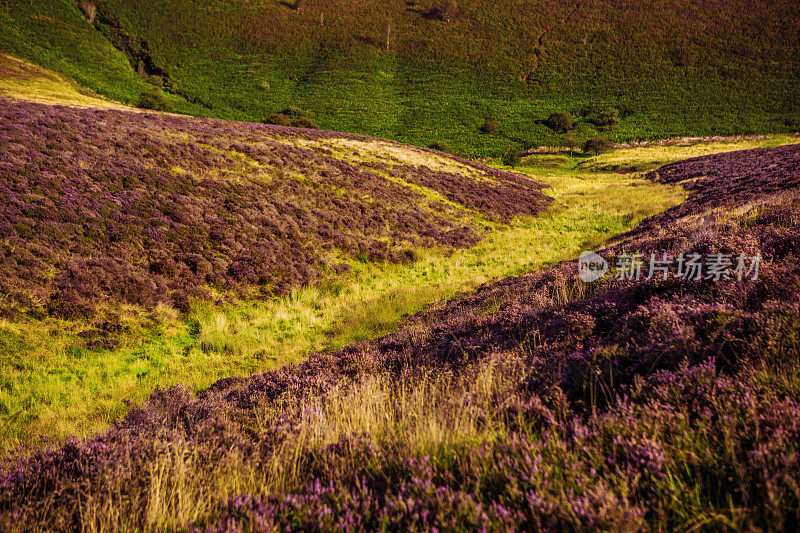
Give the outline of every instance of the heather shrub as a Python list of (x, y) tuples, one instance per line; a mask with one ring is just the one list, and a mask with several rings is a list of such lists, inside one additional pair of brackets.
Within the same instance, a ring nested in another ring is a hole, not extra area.
[[(210, 531), (251, 530), (451, 530), (548, 531), (692, 529), (701, 522), (712, 529), (791, 530), (800, 518), (800, 424), (800, 337), (798, 223), (800, 219), (800, 146), (700, 158), (667, 166), (648, 177), (666, 183), (681, 183), (694, 192), (684, 203), (653, 217), (607, 245), (602, 254), (611, 262), (627, 251), (676, 253), (719, 250), (764, 255), (760, 279), (615, 279), (587, 284), (578, 279), (577, 261), (566, 261), (541, 271), (497, 280), (405, 319), (395, 333), (314, 355), (302, 363), (251, 376), (222, 379), (195, 396), (182, 386), (157, 391), (104, 435), (84, 441), (71, 441), (10, 460), (0, 479), (0, 529), (56, 528), (174, 530), (196, 527)], [(82, 336), (89, 342), (103, 342), (106, 325), (96, 324)], [(206, 337), (219, 353), (235, 353), (236, 347)], [(389, 252), (386, 246), (359, 247), (364, 254)], [(371, 326), (381, 328), (386, 318), (375, 312)], [(192, 333), (202, 335), (206, 322), (191, 324)], [(386, 304), (404, 306), (400, 298)]]
[(599, 153), (604, 152), (609, 150), (613, 147), (613, 143), (606, 139), (601, 137), (595, 137), (588, 140), (584, 143), (583, 150), (586, 153), (594, 153), (596, 157)]
[[(186, 310), (187, 299), (204, 300), (211, 296), (203, 287), (241, 297), (278, 295), (318, 280), (327, 270), (325, 257), (333, 252), (353, 259), (363, 254), (367, 261), (409, 262), (416, 247), (436, 247), (448, 250), (474, 245), (480, 239), (471, 219), (444, 201), (423, 201), (424, 195), (398, 183), (378, 177), (376, 172), (401, 177), (439, 192), (450, 201), (502, 219), (521, 213), (536, 214), (548, 205), (538, 183), (465, 161), (461, 162), (501, 181), (482, 180), (416, 166), (373, 163), (357, 165), (334, 156), (332, 150), (300, 147), (280, 141), (286, 135), (254, 123), (229, 123), (153, 114), (132, 116), (128, 113), (0, 102), (0, 141), (6, 149), (0, 151), (0, 199), (5, 207), (0, 217), (0, 228), (10, 241), (0, 249), (0, 288), (7, 296), (0, 306), (30, 313), (48, 312), (57, 317), (83, 317), (99, 302), (124, 302), (148, 308), (162, 303)], [(307, 131), (290, 134), (307, 138), (323, 133)], [(317, 125), (300, 117), (296, 123), (307, 128)], [(40, 145), (29, 149), (30, 138), (37, 138)]]
[(291, 120), (286, 114), (282, 113), (273, 113), (264, 119), (262, 123), (281, 126), (287, 127), (291, 125)]
[(174, 111), (174, 106), (166, 97), (159, 87), (148, 87), (142, 91), (137, 105), (141, 108), (159, 111), (170, 112)]
[(320, 129), (316, 122), (312, 119), (307, 117), (302, 117), (302, 116), (292, 121), (292, 126), (297, 127), (311, 129)]
[(552, 114), (545, 120), (545, 124), (550, 128), (559, 133), (564, 133), (574, 128), (573, 118), (569, 113), (563, 112), (557, 112)]

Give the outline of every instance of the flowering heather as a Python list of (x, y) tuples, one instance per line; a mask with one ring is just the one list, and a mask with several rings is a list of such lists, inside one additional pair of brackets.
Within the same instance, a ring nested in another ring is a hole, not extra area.
[(784, 530), (800, 521), (800, 233), (799, 146), (715, 156), (665, 167), (651, 177), (681, 182), (702, 173), (703, 178), (685, 183), (695, 194), (684, 204), (651, 219), (606, 247), (605, 256), (635, 251), (760, 253), (764, 259), (759, 280), (686, 281), (681, 279), (579, 282), (576, 262), (565, 262), (539, 273), (504, 279), (409, 319), (395, 334), (311, 357), (306, 363), (251, 377), (223, 379), (196, 397), (179, 387), (155, 392), (147, 404), (134, 408), (111, 432), (84, 443), (73, 441), (6, 465), (0, 484), (0, 526), (4, 529), (196, 528), (201, 531), (366, 529), (635, 530), (699, 527)]
[[(0, 233), (0, 292), (3, 296), (2, 312), (11, 315), (19, 311), (70, 317), (92, 314), (96, 303), (109, 300), (151, 307), (162, 301), (183, 309), (190, 298), (210, 298), (212, 291), (253, 296), (278, 294), (330, 274), (345, 260), (410, 261), (415, 247), (466, 247), (482, 237), (472, 215), (460, 206), (476, 209), (488, 218), (506, 220), (515, 214), (537, 214), (549, 204), (539, 185), (516, 174), (491, 172), (472, 164), (473, 175), (436, 174), (437, 180), (424, 183), (454, 204), (428, 196), (392, 178), (431, 174), (427, 167), (381, 164), (380, 172), (345, 160), (315, 142), (329, 138), (363, 138), (312, 131), (162, 115), (56, 107), (0, 100)], [(508, 188), (514, 188), (513, 206), (504, 195)]]

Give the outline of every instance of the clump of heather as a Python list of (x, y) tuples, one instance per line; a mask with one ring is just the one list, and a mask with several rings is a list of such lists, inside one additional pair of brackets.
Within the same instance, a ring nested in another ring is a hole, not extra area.
[(800, 521), (800, 194), (798, 187), (800, 147), (730, 154), (666, 167), (653, 178), (684, 182), (701, 163), (703, 179), (687, 182), (694, 193), (688, 201), (612, 242), (602, 253), (610, 259), (634, 252), (762, 254), (760, 276), (692, 280), (660, 277), (580, 282), (576, 262), (565, 262), (539, 273), (503, 279), (408, 319), (396, 334), (311, 357), (306, 363), (255, 376), (222, 380), (195, 397), (179, 387), (156, 392), (147, 404), (133, 408), (109, 433), (85, 442), (69, 442), (8, 464), (0, 485), (0, 524), (9, 530), (47, 526), (61, 528), (196, 529), (200, 531), (377, 529), (620, 530), (715, 528), (783, 530)]
[[(482, 237), (472, 218), (445, 202), (429, 198), (388, 178), (411, 172), (428, 173), (428, 168), (381, 166), (380, 171), (335, 157), (330, 150), (303, 147), (303, 141), (337, 136), (323, 132), (142, 113), (70, 108), (0, 100), (0, 199), (4, 207), (0, 219), (0, 278), (1, 312), (7, 315), (23, 312), (70, 318), (91, 315), (99, 302), (117, 301), (151, 308), (161, 301), (183, 310), (190, 299), (209, 299), (212, 292), (253, 297), (280, 294), (328, 275), (344, 259), (409, 262), (416, 247), (450, 248), (472, 246)], [(430, 188), (447, 190), (447, 200), (505, 219), (515, 214), (536, 214), (548, 206), (540, 185), (526, 180), (526, 186), (516, 186), (513, 206), (497, 203), (499, 177), (475, 166), (476, 173), (488, 176), (486, 180), (444, 173)], [(487, 195), (495, 200), (476, 207), (473, 198)], [(447, 184), (461, 183), (456, 192)]]

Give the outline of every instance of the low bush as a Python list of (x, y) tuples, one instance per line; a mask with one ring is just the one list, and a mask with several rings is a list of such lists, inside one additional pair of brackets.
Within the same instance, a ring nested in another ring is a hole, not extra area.
[(443, 21), (450, 21), (458, 15), (459, 11), (457, 3), (453, 0), (445, 0), (436, 3), (428, 8), (425, 12), (426, 18)]
[(319, 129), (319, 127), (313, 119), (306, 117), (302, 116), (292, 121), (292, 126), (297, 127), (311, 129)]
[(558, 112), (556, 113), (552, 113), (545, 121), (545, 125), (557, 132), (564, 133), (574, 128), (574, 122), (572, 117), (569, 113), (563, 112)]
[(485, 134), (495, 134), (499, 133), (500, 127), (499, 123), (493, 120), (487, 118), (481, 126), (480, 131)]
[(283, 113), (273, 113), (264, 119), (262, 123), (287, 127), (291, 125), (291, 122), (288, 116)]
[(586, 141), (582, 150), (586, 153), (594, 153), (596, 157), (599, 153), (607, 151), (611, 149), (613, 145), (610, 141), (604, 138), (600, 137), (595, 137)]
[(174, 108), (173, 104), (166, 97), (162, 90), (157, 87), (149, 87), (141, 92), (138, 104), (138, 108), (167, 112), (173, 112)]
[(587, 120), (599, 128), (604, 129), (608, 128), (619, 122), (620, 114), (619, 109), (612, 107), (608, 107)]

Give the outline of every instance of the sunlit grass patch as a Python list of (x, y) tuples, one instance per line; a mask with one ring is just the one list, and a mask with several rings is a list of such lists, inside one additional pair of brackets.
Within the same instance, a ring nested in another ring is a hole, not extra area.
[(127, 109), (131, 108), (105, 100), (99, 96), (70, 82), (62, 76), (26, 61), (7, 54), (0, 54), (0, 96), (15, 98), (42, 103), (88, 107)]
[(597, 170), (632, 171), (648, 171), (676, 161), (724, 152), (762, 147), (775, 147), (800, 142), (800, 138), (793, 135), (772, 135), (767, 137), (735, 140), (708, 142), (691, 142), (676, 144), (643, 146), (608, 152), (581, 162), (580, 166)]

